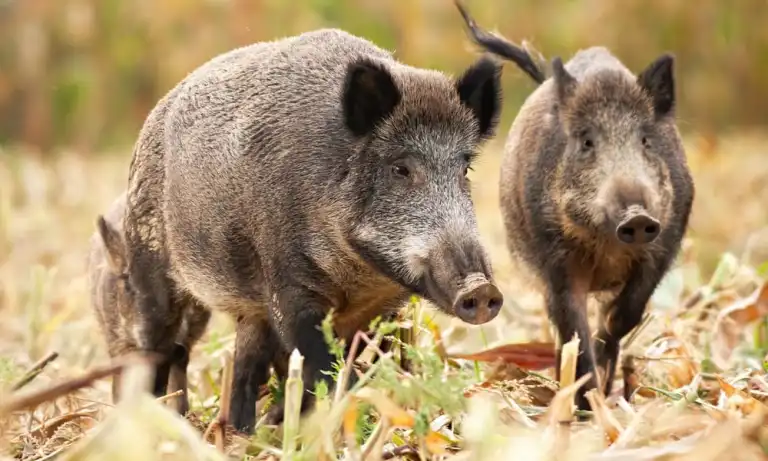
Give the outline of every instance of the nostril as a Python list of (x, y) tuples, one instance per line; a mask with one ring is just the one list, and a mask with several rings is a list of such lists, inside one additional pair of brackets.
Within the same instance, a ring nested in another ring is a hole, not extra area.
[(488, 306), (490, 310), (495, 311), (500, 309), (503, 303), (503, 302), (500, 298), (494, 297), (489, 300), (489, 302)]
[(617, 237), (623, 242), (629, 244), (645, 244), (654, 240), (660, 232), (660, 224), (654, 219), (646, 215), (637, 215), (622, 223), (617, 227), (616, 232)]
[(620, 240), (627, 243), (632, 243), (635, 239), (635, 231), (634, 227), (627, 225), (622, 226), (618, 226), (617, 233)]
[(475, 297), (467, 297), (469, 298), (465, 298), (462, 302), (462, 309), (469, 311), (475, 310), (477, 307), (477, 301)]

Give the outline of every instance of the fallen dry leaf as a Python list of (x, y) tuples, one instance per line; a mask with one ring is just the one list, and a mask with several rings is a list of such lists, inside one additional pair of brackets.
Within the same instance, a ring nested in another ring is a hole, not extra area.
[(439, 455), (442, 454), (448, 454), (449, 452), (448, 448), (451, 444), (451, 440), (445, 436), (437, 432), (430, 430), (426, 437), (424, 441), (425, 445), (430, 452), (430, 453)]
[(415, 422), (414, 417), (389, 398), (382, 392), (376, 389), (365, 387), (355, 393), (355, 397), (359, 399), (364, 400), (376, 407), (382, 417), (387, 418), (393, 427), (397, 427), (412, 428)]
[(451, 354), (447, 356), (448, 358), (487, 362), (498, 362), (513, 363), (522, 368), (537, 370), (549, 368), (555, 366), (556, 360), (555, 347), (554, 343), (548, 342), (528, 342), (530, 343), (507, 344), (479, 352), (468, 354)]
[(671, 387), (678, 388), (690, 384), (699, 371), (698, 366), (685, 342), (673, 332), (669, 331), (660, 336), (646, 351), (646, 358), (649, 358), (646, 369), (651, 372), (659, 376), (663, 375), (665, 380)]
[(713, 340), (711, 344), (711, 356), (714, 363), (721, 369), (727, 369), (730, 365), (730, 359), (733, 351), (741, 340), (742, 335), (747, 325), (768, 315), (768, 281), (749, 296), (743, 299), (736, 301), (718, 313), (713, 329)]

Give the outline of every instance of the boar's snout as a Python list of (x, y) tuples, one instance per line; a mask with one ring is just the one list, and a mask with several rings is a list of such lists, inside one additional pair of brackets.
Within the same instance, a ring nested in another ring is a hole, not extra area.
[(653, 188), (648, 186), (648, 182), (637, 178), (618, 177), (612, 178), (604, 190), (602, 201), (606, 206), (605, 210), (608, 226), (606, 230), (615, 233), (616, 238), (622, 243), (632, 245), (644, 245), (652, 242), (661, 234), (662, 226), (656, 215), (658, 211), (659, 201), (658, 195)]
[(660, 222), (641, 210), (626, 214), (628, 215), (620, 222), (616, 228), (616, 236), (622, 242), (627, 244), (642, 245), (650, 243), (656, 239), (660, 233), (661, 229)]
[(477, 325), (486, 323), (494, 319), (499, 312), (503, 304), (503, 295), (494, 283), (488, 280), (483, 273), (475, 273), (468, 276), (464, 279), (459, 290), (456, 295), (453, 302), (453, 311), (460, 319), (468, 323)]
[(493, 280), (489, 258), (479, 242), (474, 239), (447, 237), (429, 252), (429, 256), (425, 261), (422, 283), (424, 294), (444, 312), (457, 317), (470, 324), (482, 324), (493, 320), (498, 314), (503, 304), (503, 296)]

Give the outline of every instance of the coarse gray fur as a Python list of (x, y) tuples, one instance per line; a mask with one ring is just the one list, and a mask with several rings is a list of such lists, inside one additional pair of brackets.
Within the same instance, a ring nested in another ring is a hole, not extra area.
[[(603, 372), (605, 393), (610, 393), (619, 353), (619, 341), (640, 323), (651, 295), (674, 261), (686, 232), (695, 192), (675, 116), (674, 57), (663, 53), (636, 75), (605, 47), (597, 46), (578, 51), (564, 66), (560, 58), (553, 58), (550, 77), (543, 78), (543, 69), (533, 69), (525, 51), (498, 35), (481, 31), (462, 7), (457, 3), (472, 36), (483, 49), (516, 62), (538, 85), (522, 106), (508, 133), (500, 176), (500, 201), (508, 246), (515, 258), (540, 282), (546, 294), (549, 317), (557, 327), (561, 342), (569, 341), (576, 332), (581, 340), (576, 379), (589, 372)], [(593, 348), (586, 312), (588, 294), (606, 294), (599, 325)], [(597, 384), (594, 378), (578, 392), (578, 408), (589, 409), (584, 393)]]
[[(296, 348), (305, 356), (305, 383), (308, 389), (330, 369), (331, 357), (317, 327), (332, 307), (336, 334), (347, 341), (377, 316), (398, 309), (410, 293), (419, 293), (447, 312), (475, 324), (493, 319), (504, 301), (493, 280), (489, 259), (481, 246), (466, 173), (482, 142), (494, 134), (500, 105), (499, 65), (484, 56), (457, 79), (397, 62), (389, 52), (339, 29), (322, 29), (279, 40), (253, 44), (220, 55), (194, 71), (166, 95), (150, 113), (139, 135), (130, 169), (126, 229), (130, 278), (141, 293), (142, 327), (135, 331), (143, 349), (167, 354), (181, 317), (169, 294), (184, 293), (209, 308), (227, 312), (237, 320), (235, 372), (232, 398), (233, 424), (242, 431), (252, 428), (254, 391), (266, 378), (266, 368), (281, 345), (287, 352)], [(164, 386), (162, 375), (156, 383), (156, 392)]]

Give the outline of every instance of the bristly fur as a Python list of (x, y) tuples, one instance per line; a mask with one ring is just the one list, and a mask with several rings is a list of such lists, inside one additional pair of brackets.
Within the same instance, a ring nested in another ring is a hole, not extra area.
[[(545, 288), (549, 316), (564, 343), (577, 331), (582, 341), (576, 378), (588, 372), (604, 371), (604, 392), (610, 392), (619, 353), (619, 341), (640, 322), (650, 296), (675, 259), (687, 228), (695, 190), (674, 116), (674, 84), (672, 57), (664, 54), (636, 76), (603, 46), (581, 50), (565, 64), (558, 56), (552, 60), (552, 77), (542, 82), (523, 104), (508, 134), (500, 179), (501, 208), (510, 252), (533, 272)], [(658, 221), (661, 231), (655, 240), (644, 246), (625, 245), (615, 237), (617, 223), (631, 202)], [(586, 318), (587, 295), (600, 292), (613, 293), (613, 298), (603, 305), (600, 327), (593, 346)], [(578, 408), (589, 409), (584, 392), (598, 384), (594, 379), (579, 391)]]
[[(138, 349), (138, 342), (134, 334), (135, 327), (140, 323), (141, 313), (135, 302), (136, 297), (127, 275), (127, 261), (123, 235), (124, 231), (123, 221), (127, 195), (123, 193), (115, 199), (106, 214), (97, 216), (96, 225), (97, 229), (91, 237), (88, 261), (89, 286), (92, 306), (100, 329), (104, 338), (109, 356), (114, 358)], [(174, 399), (178, 413), (185, 414), (189, 407), (187, 393), (187, 368), (189, 353), (196, 342), (202, 337), (211, 315), (210, 311), (187, 300), (179, 300), (177, 307), (185, 313), (177, 338), (177, 343), (169, 362), (170, 381), (167, 392), (171, 393), (181, 390), (183, 395)], [(113, 402), (117, 402), (120, 398), (119, 391), (120, 376), (116, 374), (113, 378), (112, 392)]]
[[(458, 290), (446, 282), (432, 280), (433, 274), (481, 273), (493, 280), (489, 260), (481, 245), (465, 172), (484, 139), (493, 136), (500, 106), (500, 68), (490, 60), (481, 60), (457, 78), (401, 64), (388, 52), (365, 40), (338, 29), (322, 29), (270, 42), (257, 43), (222, 54), (196, 69), (159, 101), (146, 120), (135, 147), (129, 175), (126, 237), (131, 280), (152, 302), (139, 304), (144, 316), (140, 338), (142, 348), (167, 354), (179, 323), (170, 295), (182, 294), (211, 309), (227, 312), (237, 320), (232, 422), (239, 430), (250, 431), (254, 422), (255, 389), (266, 381), (269, 364), (280, 360), (275, 356), (298, 347), (304, 356), (307, 389), (330, 368), (332, 358), (317, 327), (332, 308), (336, 335), (349, 341), (376, 316), (397, 310), (413, 291), (436, 300), (440, 288)], [(449, 312), (453, 307), (443, 300), (440, 307)]]

